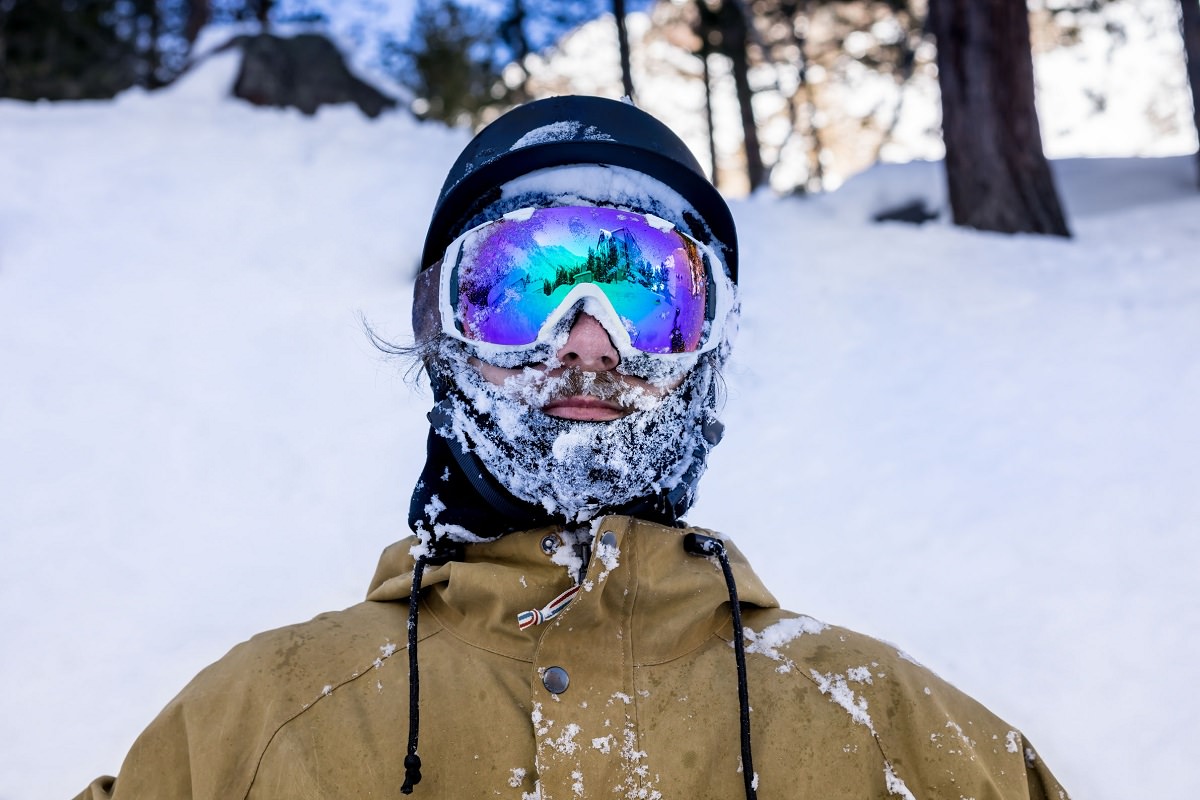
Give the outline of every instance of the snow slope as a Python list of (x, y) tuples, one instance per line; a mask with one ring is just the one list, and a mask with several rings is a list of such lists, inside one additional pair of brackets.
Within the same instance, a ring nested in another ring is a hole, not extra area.
[[(235, 67), (219, 58), (167, 93), (59, 106), (0, 103), (0, 682), (9, 698), (0, 721), (0, 799), (71, 796), (99, 773), (115, 771), (135, 734), (196, 671), (248, 635), (359, 600), (382, 547), (404, 535), (408, 496), (422, 462), (428, 398), (365, 341), (360, 314), (396, 340), (406, 337), (411, 278), (435, 192), (466, 135), (392, 115), (370, 123), (348, 110), (323, 111), (315, 120), (216, 100)], [(1071, 241), (866, 223), (870, 211), (917, 195), (941, 202), (938, 164), (878, 168), (825, 198), (739, 201), (745, 317), (729, 381), (728, 428), (690, 519), (733, 535), (786, 606), (896, 642), (1023, 729), (1077, 798), (1182, 800), (1200, 794), (1200, 779), (1188, 763), (1200, 749), (1200, 703), (1187, 685), (1199, 651), (1195, 569), (1200, 555), (1200, 208), (1191, 159), (1064, 161), (1056, 165), (1077, 237)]]

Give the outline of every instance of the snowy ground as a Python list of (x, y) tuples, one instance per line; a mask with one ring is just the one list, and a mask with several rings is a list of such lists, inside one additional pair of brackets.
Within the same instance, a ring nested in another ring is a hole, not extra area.
[[(383, 546), (404, 535), (408, 494), (422, 462), (427, 397), (366, 343), (358, 315), (399, 340), (407, 335), (411, 276), (436, 188), (466, 136), (393, 116), (371, 123), (346, 110), (324, 112), (315, 120), (215, 100), (233, 66), (216, 62), (168, 93), (57, 107), (0, 102), (0, 677), (8, 699), (0, 721), (0, 799), (69, 797), (99, 773), (115, 771), (132, 738), (195, 672), (247, 635), (358, 601)], [(732, 534), (787, 606), (894, 641), (1024, 729), (1076, 798), (1197, 797), (1200, 703), (1189, 684), (1200, 649), (1196, 574), (1200, 539), (1200, 202), (1190, 158), (1058, 162), (1057, 169), (1077, 237), (1071, 241), (865, 223), (870, 210), (917, 195), (941, 202), (938, 165), (879, 168), (830, 196), (805, 201), (758, 198), (734, 204), (742, 232), (745, 318), (730, 382), (727, 428), (691, 520)]]

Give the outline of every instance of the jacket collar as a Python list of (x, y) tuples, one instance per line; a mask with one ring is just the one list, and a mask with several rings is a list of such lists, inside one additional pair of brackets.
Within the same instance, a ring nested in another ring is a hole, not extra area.
[[(569, 567), (560, 527), (548, 527), (512, 533), (491, 541), (465, 545), (463, 560), (425, 568), (422, 588), (427, 608), (450, 633), (476, 647), (531, 662), (540, 636), (549, 624), (570, 625), (584, 631), (612, 627), (619, 635), (632, 637), (634, 663), (640, 666), (666, 662), (684, 655), (715, 634), (730, 638), (728, 596), (720, 566), (706, 558), (690, 555), (683, 549), (683, 536), (691, 530), (715, 537), (712, 531), (668, 527), (630, 517), (608, 516), (593, 525), (590, 560), (580, 590), (563, 613), (552, 622), (520, 630), (516, 616), (524, 611), (542, 608), (575, 583), (577, 572)], [(366, 599), (380, 602), (407, 601), (411, 588), (415, 536), (390, 546), (383, 554)], [(775, 609), (778, 605), (735, 546), (726, 541), (741, 604)]]

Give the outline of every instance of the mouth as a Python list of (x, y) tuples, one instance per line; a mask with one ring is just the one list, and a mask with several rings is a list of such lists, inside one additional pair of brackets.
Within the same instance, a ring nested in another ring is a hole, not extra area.
[(564, 419), (584, 421), (612, 421), (628, 415), (633, 410), (611, 400), (585, 394), (574, 394), (555, 398), (543, 406), (541, 410), (548, 415)]

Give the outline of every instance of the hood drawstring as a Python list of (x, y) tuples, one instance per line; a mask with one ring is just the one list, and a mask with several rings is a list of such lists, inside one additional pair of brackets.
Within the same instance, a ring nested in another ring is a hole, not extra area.
[(408, 613), (407, 634), (409, 669), (409, 729), (407, 751), (404, 759), (405, 779), (400, 791), (404, 795), (412, 794), (414, 786), (421, 781), (421, 760), (417, 752), (419, 729), (419, 677), (417, 649), (418, 645), (418, 618), (419, 596), (425, 565), (441, 565), (450, 561), (462, 559), (462, 544), (435, 540), (429, 544), (430, 554), (416, 557), (413, 571)]
[(757, 800), (751, 748), (750, 712), (745, 657), (744, 634), (736, 585), (724, 543), (719, 539), (691, 532), (684, 536), (684, 549), (690, 554), (700, 556), (714, 556), (719, 560), (725, 579), (731, 606), (735, 657), (737, 666), (740, 721), (742, 772), (747, 800)]
[[(730, 599), (738, 686), (742, 770), (746, 800), (757, 800), (751, 748), (750, 713), (743, 627), (735, 580), (724, 543), (719, 539), (690, 532), (684, 536), (684, 550), (692, 555), (717, 558), (721, 566)], [(409, 731), (407, 751), (404, 761), (405, 779), (400, 792), (406, 795), (412, 794), (414, 786), (421, 781), (421, 760), (417, 752), (419, 729), (419, 677), (417, 653), (419, 596), (424, 570), (427, 565), (440, 565), (463, 557), (462, 544), (453, 542), (435, 541), (430, 554), (417, 557), (414, 564), (409, 604), (407, 629), (409, 665)]]

